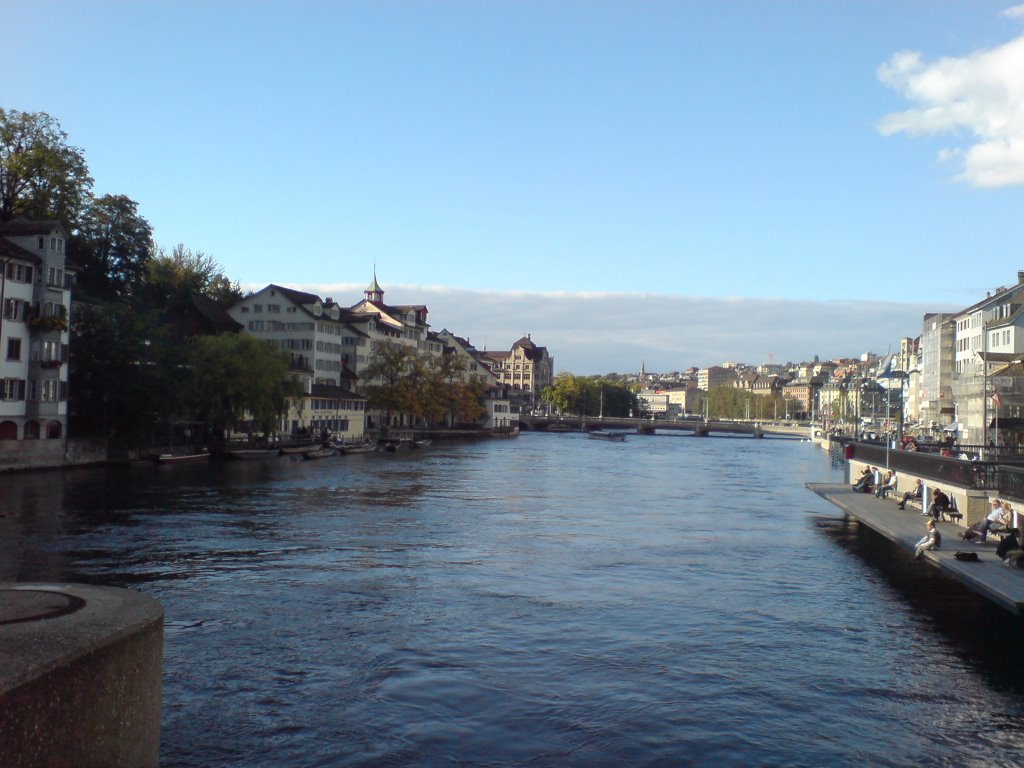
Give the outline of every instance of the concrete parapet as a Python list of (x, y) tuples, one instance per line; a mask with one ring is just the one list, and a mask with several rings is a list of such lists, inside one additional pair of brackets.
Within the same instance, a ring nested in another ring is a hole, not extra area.
[(144, 595), (121, 589), (94, 586), (0, 583), (0, 764), (6, 768), (43, 768), (73, 766), (77, 768), (145, 768), (158, 765), (163, 633), (163, 611), (158, 602)]

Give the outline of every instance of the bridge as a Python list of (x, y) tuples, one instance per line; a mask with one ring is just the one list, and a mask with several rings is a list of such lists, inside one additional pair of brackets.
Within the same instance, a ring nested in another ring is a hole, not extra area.
[(670, 420), (583, 416), (532, 416), (520, 415), (519, 422), (521, 430), (546, 431), (591, 431), (597, 429), (613, 429), (634, 431), (639, 434), (654, 434), (655, 430), (660, 432), (669, 431), (690, 432), (697, 436), (707, 436), (713, 433), (744, 434), (757, 438), (767, 435), (795, 438), (810, 438), (810, 427), (755, 421), (686, 419)]

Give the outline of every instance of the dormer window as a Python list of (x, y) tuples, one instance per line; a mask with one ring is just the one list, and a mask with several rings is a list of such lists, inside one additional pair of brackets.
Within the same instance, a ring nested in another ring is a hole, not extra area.
[(45, 250), (45, 239), (43, 236), (39, 236), (37, 240), (37, 246), (39, 250)]

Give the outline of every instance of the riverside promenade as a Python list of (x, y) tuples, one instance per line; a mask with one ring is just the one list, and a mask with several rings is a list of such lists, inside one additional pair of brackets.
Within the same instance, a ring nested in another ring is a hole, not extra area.
[[(946, 575), (958, 581), (991, 601), (1017, 615), (1024, 615), (1024, 569), (1005, 567), (994, 553), (1000, 536), (990, 536), (985, 544), (967, 542), (960, 539), (965, 527), (949, 522), (939, 522), (938, 527), (942, 537), (942, 550), (925, 552), (919, 562), (922, 567), (936, 567)], [(925, 523), (929, 518), (921, 515), (920, 508), (898, 509), (894, 500), (881, 500), (870, 494), (854, 492), (849, 484), (826, 484), (808, 483), (807, 488), (842, 509), (847, 515), (906, 549), (910, 559), (916, 543), (925, 533)], [(977, 562), (961, 562), (954, 558), (955, 551), (974, 551), (981, 559)]]

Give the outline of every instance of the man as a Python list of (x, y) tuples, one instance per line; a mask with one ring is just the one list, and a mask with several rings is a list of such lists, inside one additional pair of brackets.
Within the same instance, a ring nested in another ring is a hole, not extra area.
[(865, 493), (871, 493), (873, 489), (877, 484), (878, 468), (872, 466), (866, 467), (858, 483), (854, 486), (854, 490)]
[(932, 551), (941, 549), (941, 535), (937, 528), (935, 520), (929, 520), (927, 523), (927, 531), (925, 535), (915, 546), (915, 554), (912, 560), (916, 561), (920, 559), (921, 555), (924, 551)]
[(923, 511), (921, 515), (930, 515), (934, 520), (938, 521), (943, 513), (949, 510), (951, 505), (949, 497), (943, 492), (937, 488), (933, 491), (932, 502), (927, 511)]
[(895, 470), (891, 470), (886, 474), (884, 482), (878, 485), (875, 492), (875, 495), (880, 498), (885, 498), (889, 492), (896, 492), (898, 485), (898, 478)]
[(857, 492), (869, 492), (871, 482), (873, 475), (871, 466), (865, 466), (858, 481), (853, 486), (853, 490)]
[(922, 500), (924, 486), (922, 480), (918, 477), (914, 489), (904, 493), (902, 500), (897, 504), (898, 508), (902, 510), (905, 509), (907, 502), (911, 500)]
[(993, 498), (991, 501), (991, 511), (978, 528), (978, 533), (980, 533), (980, 542), (986, 542), (988, 531), (998, 527), (1007, 527), (1010, 521), (1005, 519), (1002, 503), (999, 499)]

